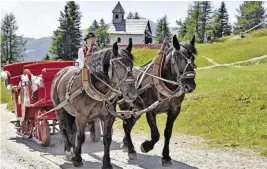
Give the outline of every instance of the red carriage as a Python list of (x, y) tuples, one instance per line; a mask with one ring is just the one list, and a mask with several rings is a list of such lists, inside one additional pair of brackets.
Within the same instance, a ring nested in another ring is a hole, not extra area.
[[(51, 134), (55, 134), (58, 129), (56, 128), (57, 122), (56, 115), (54, 111), (49, 111), (54, 108), (51, 99), (51, 89), (52, 81), (56, 73), (61, 69), (67, 66), (75, 65), (75, 61), (41, 61), (39, 62), (24, 62), (13, 64), (6, 65), (2, 68), (5, 72), (6, 80), (6, 85), (12, 92), (12, 97), (15, 103), (15, 107), (16, 121), (11, 121), (16, 125), (17, 133), (27, 138), (31, 138), (37, 143), (44, 146), (50, 146), (50, 138)], [(90, 133), (92, 141), (100, 141), (100, 131), (99, 130), (94, 133)], [(94, 125), (98, 130), (100, 127), (99, 123)]]

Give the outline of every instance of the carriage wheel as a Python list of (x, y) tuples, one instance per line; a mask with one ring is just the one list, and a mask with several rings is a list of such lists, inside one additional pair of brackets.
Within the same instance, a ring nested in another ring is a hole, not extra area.
[(42, 125), (41, 129), (42, 127), (41, 133), (42, 141), (42, 145), (46, 147), (50, 145), (51, 138), (49, 124), (47, 120), (42, 120)]
[(92, 128), (94, 128), (90, 130), (90, 132), (91, 140), (94, 142), (96, 142), (100, 141), (101, 135), (101, 130), (100, 121), (98, 120), (94, 120), (94, 122)]
[[(36, 142), (41, 145), (46, 147), (50, 145), (51, 138), (49, 124), (47, 120), (43, 119), (36, 119), (35, 122), (34, 134), (33, 135), (35, 142)], [(40, 111), (37, 112), (35, 117), (36, 117), (46, 112), (44, 110), (44, 112), (40, 110)]]
[[(103, 137), (104, 133), (104, 123), (101, 119), (100, 121), (102, 130), (102, 132), (101, 136)], [(113, 135), (113, 127), (111, 130), (111, 135)]]
[(32, 136), (33, 127), (32, 120), (28, 119), (25, 120), (21, 122), (20, 130), (19, 130), (21, 135), (23, 136), (21, 137), (27, 138), (31, 138)]

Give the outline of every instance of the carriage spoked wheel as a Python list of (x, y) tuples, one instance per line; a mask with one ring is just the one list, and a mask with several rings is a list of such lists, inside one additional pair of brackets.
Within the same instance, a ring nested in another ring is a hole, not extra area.
[(91, 132), (90, 133), (91, 141), (96, 142), (100, 141), (101, 135), (101, 129), (100, 120), (98, 119), (94, 119), (96, 120), (89, 121), (87, 124), (87, 131)]
[(31, 119), (25, 119), (24, 121), (20, 122), (20, 129), (18, 131), (23, 138), (31, 138), (32, 136), (33, 127), (33, 123)]
[[(33, 137), (34, 141), (38, 143), (38, 144), (43, 146), (46, 147), (50, 145), (51, 138), (49, 125), (48, 120), (44, 119), (38, 119), (36, 118), (35, 121), (35, 125), (33, 133)], [(36, 117), (40, 115), (44, 113), (45, 113), (45, 111), (39, 110), (36, 114), (35, 118)]]

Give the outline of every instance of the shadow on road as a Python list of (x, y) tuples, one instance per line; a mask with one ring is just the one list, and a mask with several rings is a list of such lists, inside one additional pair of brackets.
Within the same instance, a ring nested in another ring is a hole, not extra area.
[[(178, 161), (172, 160), (172, 166), (168, 167), (162, 167), (161, 162), (161, 157), (159, 156), (138, 153), (136, 160), (127, 161), (128, 157), (128, 154), (122, 151), (120, 147), (121, 143), (113, 141), (110, 148), (112, 154), (110, 155), (112, 163), (114, 169), (134, 168), (157, 169), (163, 168), (172, 169), (196, 169), (198, 168), (183, 163)], [(63, 143), (58, 144), (60, 139), (59, 135), (53, 135), (52, 138), (52, 145), (54, 144), (55, 147), (43, 147), (36, 144), (33, 140), (20, 137), (13, 137), (9, 139), (17, 143), (26, 145), (30, 150), (28, 151), (35, 151), (42, 152), (41, 156), (54, 163), (64, 169), (77, 169), (72, 165), (73, 164), (65, 159), (63, 148)], [(90, 136), (86, 134), (86, 139), (84, 144), (82, 148), (83, 166), (78, 168), (80, 169), (87, 168), (99, 169), (102, 167), (103, 145), (102, 140), (98, 142), (93, 142), (90, 140)]]

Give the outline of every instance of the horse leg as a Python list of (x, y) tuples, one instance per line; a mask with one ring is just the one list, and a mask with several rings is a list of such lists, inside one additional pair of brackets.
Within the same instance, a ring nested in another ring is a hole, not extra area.
[(110, 147), (112, 139), (112, 127), (115, 120), (115, 117), (112, 115), (110, 115), (104, 119), (104, 132), (103, 137), (104, 151), (103, 164), (102, 169), (111, 169), (113, 168), (110, 162)]
[(174, 110), (168, 111), (167, 121), (166, 123), (166, 127), (164, 132), (165, 140), (164, 146), (162, 154), (163, 155), (162, 160), (162, 166), (168, 166), (172, 165), (171, 158), (169, 154), (169, 146), (170, 140), (172, 133), (173, 126), (174, 122), (179, 114), (181, 109), (181, 107), (177, 107), (179, 108), (176, 110)]
[(63, 109), (56, 110), (56, 113), (59, 124), (59, 126), (64, 142), (64, 150), (66, 157), (67, 160), (71, 160), (73, 153), (73, 146), (69, 138), (70, 138), (68, 134), (69, 134), (68, 130), (68, 127), (69, 123), (68, 125), (69, 120), (68, 113), (62, 108)]
[(72, 158), (72, 162), (75, 167), (79, 167), (79, 166), (83, 165), (81, 154), (82, 143), (83, 144), (85, 140), (85, 129), (87, 122), (87, 117), (82, 115), (79, 115), (77, 112), (78, 116), (76, 116), (76, 123), (77, 129), (76, 138), (76, 142), (74, 152), (74, 157)]
[(147, 121), (150, 127), (151, 133), (151, 139), (150, 141), (146, 141), (141, 144), (141, 151), (144, 153), (146, 153), (153, 149), (155, 144), (159, 141), (160, 135), (157, 127), (156, 120), (156, 114), (153, 112), (150, 112), (146, 113), (146, 115)]
[(136, 159), (136, 152), (134, 146), (132, 142), (131, 135), (131, 131), (133, 127), (138, 119), (136, 118), (131, 117), (131, 118), (126, 120), (126, 123), (123, 123), (123, 126), (125, 135), (123, 139), (123, 143), (122, 148), (124, 151), (128, 151), (129, 160), (133, 160)]

